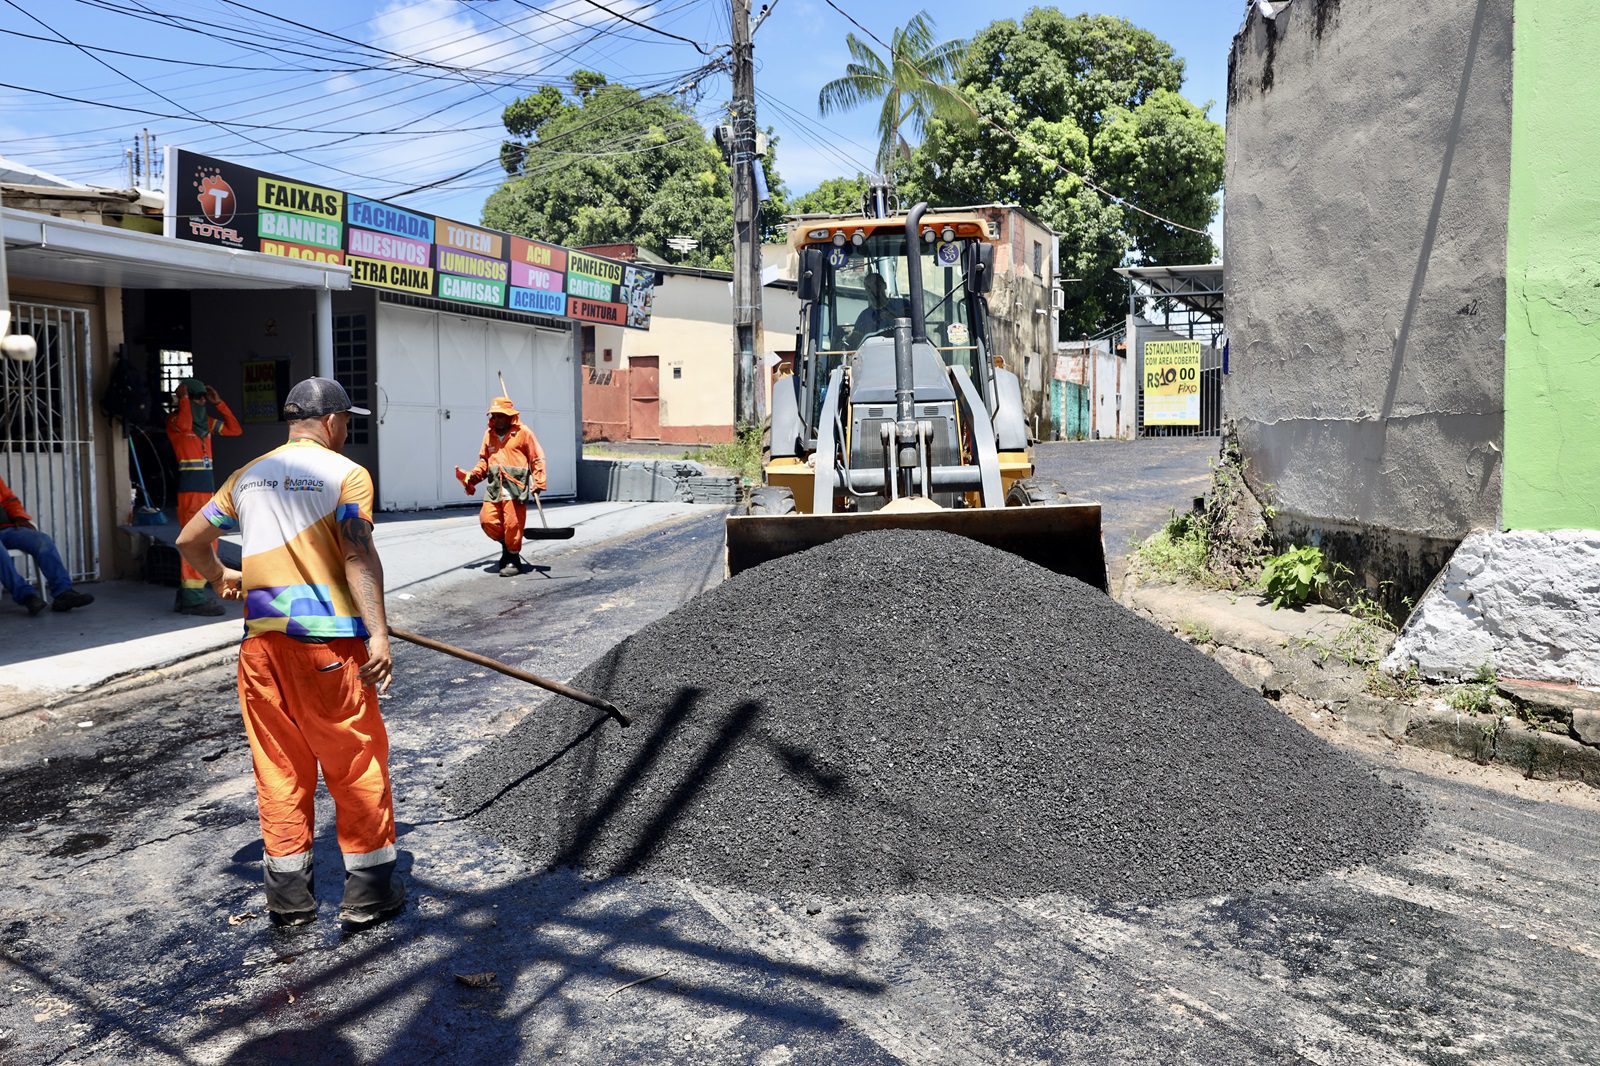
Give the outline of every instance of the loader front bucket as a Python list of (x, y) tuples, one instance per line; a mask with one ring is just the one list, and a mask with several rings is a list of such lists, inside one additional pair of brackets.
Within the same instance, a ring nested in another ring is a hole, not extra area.
[(932, 530), (956, 534), (1011, 553), (1060, 574), (1071, 576), (1105, 592), (1108, 588), (1099, 503), (977, 509), (936, 509), (923, 511), (877, 512), (842, 514), (742, 515), (726, 519), (727, 558), (730, 576), (767, 561), (814, 547), (855, 533), (889, 529)]

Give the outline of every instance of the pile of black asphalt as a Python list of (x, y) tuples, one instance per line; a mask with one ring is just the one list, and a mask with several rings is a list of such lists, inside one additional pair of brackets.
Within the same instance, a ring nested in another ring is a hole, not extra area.
[(665, 875), (770, 894), (850, 898), (905, 893), (953, 893), (1010, 898), (1058, 892), (1117, 902), (1247, 892), (1373, 861), (1407, 848), (1424, 820), (1418, 805), (1364, 763), (1327, 745), (1245, 688), (1205, 655), (1084, 584), (966, 539), (940, 533), (894, 531), (859, 534), (743, 572), (638, 632), (574, 679), (575, 686), (604, 695), (636, 717), (627, 730), (570, 701), (551, 700), (464, 765), (446, 787), (454, 807), (541, 868), (573, 867), (592, 877)]

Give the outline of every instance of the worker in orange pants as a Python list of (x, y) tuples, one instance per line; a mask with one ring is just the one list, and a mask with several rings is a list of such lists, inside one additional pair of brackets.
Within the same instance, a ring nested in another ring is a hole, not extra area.
[[(368, 416), (335, 380), (313, 377), (291, 388), (283, 410), (289, 425), (289, 441), (235, 472), (178, 537), (178, 549), (223, 598), (244, 601), (246, 632), (238, 663), (238, 690), (253, 761), (264, 850), (264, 877), (269, 915), (274, 924), (296, 926), (316, 920), (317, 905), (313, 879), (314, 796), (319, 768), (335, 803), (337, 834), (346, 872), (338, 918), (349, 927), (367, 926), (399, 913), (405, 902), (405, 884), (397, 872), (396, 835), (388, 766), (389, 744), (378, 700), (393, 675), (381, 567), (372, 531), (373, 485), (369, 472), (341, 454), (352, 415)], [(215, 541), (228, 532), (243, 536), (242, 571), (226, 569), (214, 554)]]
[[(316, 910), (312, 867), (315, 793), (319, 767), (337, 811), (336, 829), (347, 872), (346, 901), (383, 898), (396, 860), (396, 836), (388, 767), (388, 741), (375, 687), (363, 683), (359, 671), (369, 658), (364, 640), (355, 637), (335, 638), (320, 644), (304, 643), (283, 633), (267, 631), (247, 640), (240, 648), (238, 688), (246, 731), (253, 751), (259, 811), (265, 849), (265, 886), (273, 913), (302, 916)], [(365, 877), (382, 881), (369, 889), (360, 883)]]
[[(178, 484), (177, 505), (179, 526), (186, 525), (210, 500), (214, 491), (212, 435), (237, 436), (242, 435), (242, 426), (215, 389), (192, 377), (180, 384), (174, 395), (175, 410), (167, 420), (167, 434), (178, 463)], [(175, 610), (180, 613), (218, 617), (226, 612), (224, 606), (208, 594), (207, 583), (198, 572), (184, 560), (180, 570), (180, 586), (175, 601)]]
[(544, 453), (532, 430), (520, 423), (520, 414), (508, 396), (493, 399), (488, 412), (489, 421), (478, 462), (470, 472), (455, 468), (468, 496), (474, 495), (478, 482), (487, 482), (486, 499), (480, 511), (480, 524), (486, 536), (500, 544), (502, 550), (498, 564), (500, 576), (514, 576), (522, 572), (520, 555), (526, 519), (526, 504), (533, 492), (543, 492), (546, 486), (546, 467)]

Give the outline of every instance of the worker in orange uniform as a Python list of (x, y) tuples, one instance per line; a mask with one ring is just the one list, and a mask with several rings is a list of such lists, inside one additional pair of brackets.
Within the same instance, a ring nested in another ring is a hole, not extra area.
[[(269, 916), (278, 925), (302, 925), (317, 917), (313, 875), (314, 801), (319, 767), (336, 807), (336, 829), (346, 871), (339, 919), (352, 926), (368, 925), (399, 912), (405, 900), (404, 884), (396, 874), (396, 834), (388, 763), (389, 743), (377, 696), (391, 682), (392, 664), (383, 594), (383, 572), (372, 534), (373, 483), (367, 470), (341, 454), (351, 414), (367, 415), (332, 378), (311, 378), (294, 386), (283, 409), (289, 424), (289, 442), (235, 472), (179, 535), (178, 549), (224, 599), (244, 599), (246, 634), (239, 656), (238, 689), (253, 760), (265, 854), (264, 877)], [(217, 538), (234, 530), (243, 533), (242, 572), (225, 568), (213, 554)]]
[(520, 422), (519, 413), (507, 395), (493, 399), (488, 412), (488, 425), (478, 462), (469, 473), (456, 468), (457, 478), (462, 481), (468, 495), (474, 495), (479, 482), (487, 481), (486, 499), (480, 511), (480, 525), (487, 536), (503, 546), (497, 566), (501, 576), (515, 576), (521, 572), (521, 551), (526, 514), (526, 504), (533, 492), (542, 492), (546, 486), (546, 465), (543, 451), (534, 433)]
[[(214, 434), (237, 437), (243, 433), (241, 425), (216, 390), (192, 377), (185, 380), (174, 392), (175, 409), (167, 421), (167, 434), (178, 462), (178, 519), (180, 526), (186, 525), (210, 500), (214, 489), (212, 438)], [(175, 601), (175, 610), (180, 613), (205, 616), (221, 616), (226, 609), (209, 596), (201, 573), (184, 560), (180, 570), (180, 586)]]
[(36, 616), (45, 609), (46, 603), (33, 586), (16, 568), (9, 555), (9, 550), (18, 550), (33, 558), (51, 594), (53, 611), (63, 612), (92, 604), (93, 596), (75, 589), (68, 571), (51, 537), (34, 527), (32, 517), (4, 480), (0, 478), (0, 584), (18, 605), (27, 610), (30, 616)]

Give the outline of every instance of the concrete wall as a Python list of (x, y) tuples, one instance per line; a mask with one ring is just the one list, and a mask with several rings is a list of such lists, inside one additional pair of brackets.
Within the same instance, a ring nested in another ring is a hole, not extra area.
[[(1001, 233), (996, 253), (995, 282), (989, 298), (992, 349), (1022, 381), (1025, 414), (1032, 433), (1036, 420), (1041, 433), (1047, 435), (1049, 420), (1049, 386), (1054, 367), (1055, 338), (1050, 291), (1056, 283), (1052, 232), (1015, 210), (990, 208), (981, 210)], [(1040, 269), (1036, 275), (1033, 266), (1035, 245), (1039, 248)]]
[(1098, 439), (1120, 438), (1131, 439), (1134, 434), (1134, 403), (1131, 392), (1136, 382), (1125, 353), (1113, 352), (1107, 345), (1111, 342), (1104, 342), (1093, 347), (1091, 364), (1089, 369), (1092, 400), (1091, 423), (1091, 435)]
[(1413, 591), (1430, 579), (1443, 551), (1472, 529), (1500, 522), (1507, 178), (1510, 161), (1512, 0), (1298, 0), (1269, 22), (1254, 8), (1230, 54), (1224, 256), (1232, 364), (1223, 403), (1236, 421), (1254, 487), (1266, 491), (1294, 536), (1318, 540), (1371, 581), (1386, 577)]
[(1592, 0), (1516, 0), (1515, 100), (1511, 151), (1505, 388), (1504, 525), (1510, 529), (1543, 530), (1570, 528), (1600, 529), (1600, 178), (1600, 128), (1591, 118), (1600, 107), (1594, 64), (1600, 53), (1600, 17)]

